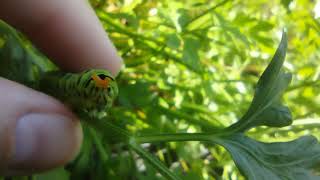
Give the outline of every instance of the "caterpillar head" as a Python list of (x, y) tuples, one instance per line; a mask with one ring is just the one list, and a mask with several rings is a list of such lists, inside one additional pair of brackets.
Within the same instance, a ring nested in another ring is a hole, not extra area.
[(96, 104), (96, 108), (101, 109), (107, 108), (111, 106), (114, 99), (115, 99), (118, 94), (118, 88), (115, 80), (108, 71), (104, 70), (96, 69), (95, 70), (91, 70), (87, 72), (86, 72), (88, 79), (86, 84), (86, 88), (90, 91), (89, 95), (94, 97), (93, 98)]
[(95, 84), (96, 87), (107, 91), (108, 96), (109, 96), (113, 99), (117, 96), (118, 92), (118, 89), (115, 81), (113, 77), (109, 75), (109, 72), (104, 72), (98, 71), (100, 72), (94, 73), (91, 76), (91, 80), (93, 80)]

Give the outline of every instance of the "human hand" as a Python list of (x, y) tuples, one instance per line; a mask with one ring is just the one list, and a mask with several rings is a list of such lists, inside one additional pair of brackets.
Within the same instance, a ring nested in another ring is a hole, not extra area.
[[(16, 175), (29, 174), (42, 171), (63, 165), (74, 158), (80, 149), (82, 138), (81, 126), (79, 120), (64, 105), (53, 98), (19, 84), (0, 77), (0, 175)], [(5, 0), (0, 2), (0, 18), (23, 32), (33, 41), (35, 45), (58, 65), (63, 69), (67, 71), (81, 71), (90, 68), (103, 68), (107, 69), (115, 76), (120, 69), (122, 62), (121, 58), (117, 54), (115, 49), (105, 33), (95, 14), (85, 0), (57, 0), (53, 1), (49, 0)]]

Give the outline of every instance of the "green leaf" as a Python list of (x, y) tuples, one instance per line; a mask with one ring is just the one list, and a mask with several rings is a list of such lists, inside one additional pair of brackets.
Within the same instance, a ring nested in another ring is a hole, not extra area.
[(221, 25), (220, 24), (221, 31), (225, 33), (226, 37), (227, 36), (231, 35), (237, 39), (235, 40), (241, 40), (245, 45), (249, 45), (249, 41), (247, 37), (238, 29), (240, 28), (235, 27), (220, 14), (216, 12), (214, 14)]
[(142, 1), (143, 0), (133, 0), (131, 1), (124, 1), (123, 7), (121, 9), (122, 12), (130, 12), (139, 5)]
[(139, 81), (134, 84), (130, 84), (123, 86), (124, 87), (119, 90), (119, 97), (118, 99), (121, 105), (131, 108), (145, 106), (145, 105), (149, 105), (154, 99), (154, 95), (152, 95), (149, 89), (149, 88), (151, 84), (148, 82), (143, 81)]
[(290, 125), (292, 123), (292, 119), (291, 112), (287, 106), (281, 105), (280, 103), (278, 104), (274, 104), (265, 110), (259, 115), (259, 119), (260, 125), (264, 125), (274, 127), (281, 127)]
[(247, 137), (242, 134), (235, 134), (235, 135), (218, 140), (216, 140), (219, 144), (225, 147), (231, 154), (238, 168), (245, 177), (250, 180), (282, 180), (286, 179), (291, 180), (313, 180), (320, 179), (320, 176), (312, 175), (312, 168), (320, 163), (320, 145), (315, 137), (311, 136), (305, 136), (290, 142), (262, 143), (262, 142), (256, 141)]
[(34, 82), (38, 80), (41, 72), (52, 70), (56, 67), (52, 64), (49, 60), (30, 44), (30, 42), (18, 32), (10, 26), (4, 22), (0, 20), (0, 38), (2, 41), (2, 45), (0, 48), (0, 76), (4, 77), (11, 80), (33, 87), (34, 86)]
[(169, 48), (174, 49), (178, 49), (180, 45), (180, 40), (178, 36), (176, 35), (178, 34), (168, 34), (166, 37), (166, 43)]
[(261, 34), (257, 32), (254, 32), (250, 34), (252, 37), (253, 38), (258, 42), (267, 47), (271, 47), (273, 44), (273, 42), (271, 38), (267, 36)]
[(263, 125), (271, 126), (276, 127), (281, 127), (289, 125), (292, 123), (291, 113), (287, 107), (281, 104), (281, 97), (285, 90), (288, 86), (291, 80), (291, 74), (283, 72), (282, 67), (285, 57), (287, 46), (287, 37), (284, 32), (279, 46), (272, 60), (258, 81), (254, 97), (250, 106), (248, 110), (245, 114), (239, 121), (228, 128), (229, 131), (236, 132), (241, 132), (249, 129), (256, 126)]
[(179, 26), (178, 28), (182, 30), (184, 30), (185, 26), (187, 25), (191, 18), (188, 14), (188, 11), (185, 9), (182, 8), (178, 10), (179, 15), (178, 22)]
[(195, 69), (199, 69), (199, 56), (198, 51), (200, 47), (201, 44), (200, 43), (197, 39), (191, 38), (186, 38), (184, 42), (183, 53), (183, 61), (187, 64), (194, 68)]
[(267, 21), (258, 21), (260, 22), (256, 22), (258, 23), (250, 29), (250, 32), (253, 33), (258, 33), (262, 31), (266, 32), (271, 31), (274, 27), (274, 25)]
[(29, 58), (30, 54), (25, 47), (23, 47), (22, 41), (19, 37), (17, 32), (7, 24), (0, 20), (0, 37), (4, 42), (1, 48), (0, 59), (1, 59), (0, 64), (0, 76), (4, 77), (11, 80), (23, 83), (28, 83), (34, 79), (34, 73), (32, 72), (33, 68), (32, 63)]

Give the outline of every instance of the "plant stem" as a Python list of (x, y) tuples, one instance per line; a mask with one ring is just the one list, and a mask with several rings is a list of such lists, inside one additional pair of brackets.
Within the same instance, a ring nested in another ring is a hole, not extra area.
[[(82, 117), (84, 123), (88, 124), (90, 127), (97, 130), (101, 133), (105, 133), (107, 128), (109, 130), (116, 136), (114, 137), (116, 137), (123, 140), (124, 142), (129, 140), (129, 139), (132, 135), (127, 131), (117, 126), (112, 124), (107, 118), (100, 118), (102, 119), (93, 118), (89, 117), (86, 113), (80, 113), (82, 114), (77, 114), (81, 117)], [(109, 133), (111, 132), (106, 132)]]
[(208, 9), (202, 13), (195, 17), (190, 20), (185, 26), (185, 28), (186, 28), (195, 21), (200, 18), (204, 16), (217, 8), (224, 5), (225, 4), (230, 0), (225, 0)]
[(133, 140), (129, 142), (129, 146), (141, 157), (146, 161), (152, 165), (155, 168), (165, 177), (170, 180), (181, 180), (181, 178), (180, 178), (168, 169), (160, 160), (156, 158), (151, 154), (143, 149), (140, 145), (135, 142), (135, 140)]
[(103, 162), (107, 162), (109, 158), (108, 159), (108, 154), (105, 149), (98, 136), (96, 130), (90, 127), (89, 126), (89, 130), (93, 140), (94, 144), (95, 144), (98, 151), (101, 159)]
[(188, 141), (211, 141), (211, 142), (216, 140), (224, 134), (220, 132), (215, 134), (213, 133), (182, 133), (168, 134), (148, 135), (134, 137), (136, 143), (144, 143), (163, 142), (169, 142)]
[(292, 91), (296, 90), (300, 88), (311, 87), (309, 86), (313, 87), (318, 86), (320, 85), (320, 81), (318, 80), (314, 80), (316, 81), (305, 81), (299, 84), (289, 87), (286, 91), (289, 92), (287, 91)]

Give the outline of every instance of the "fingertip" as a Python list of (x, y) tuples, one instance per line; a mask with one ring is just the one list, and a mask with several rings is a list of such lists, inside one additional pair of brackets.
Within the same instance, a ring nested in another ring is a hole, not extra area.
[(41, 171), (60, 166), (72, 160), (77, 154), (80, 148), (82, 138), (81, 127), (79, 123), (73, 120), (68, 117), (57, 114), (39, 113), (26, 114), (18, 120), (15, 131), (15, 149), (8, 168), (12, 171), (30, 171), (32, 166), (32, 171)]
[(0, 78), (0, 156), (0, 174), (10, 175), (23, 174), (27, 174), (39, 172), (60, 166), (73, 159), (79, 152), (83, 136), (80, 121), (68, 109), (68, 108), (56, 100), (46, 95), (23, 86), (11, 81)]

